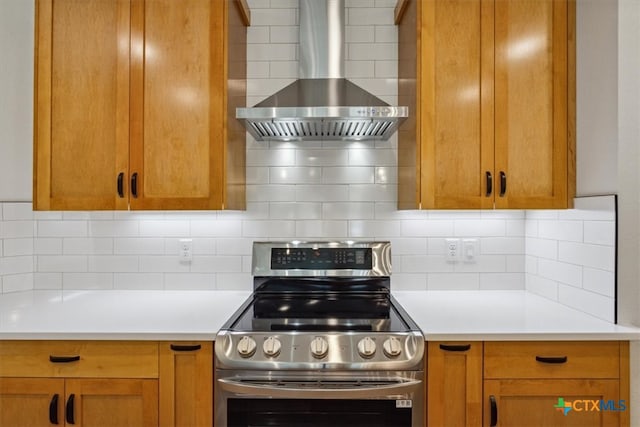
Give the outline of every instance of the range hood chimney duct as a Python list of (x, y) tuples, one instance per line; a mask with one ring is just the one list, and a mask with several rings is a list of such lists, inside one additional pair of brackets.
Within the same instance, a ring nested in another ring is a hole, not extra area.
[(236, 116), (256, 140), (386, 140), (393, 134), (399, 125), (408, 115), (408, 107), (393, 107), (356, 85), (345, 78), (345, 15), (344, 0), (299, 0), (299, 53), (299, 79), (253, 107), (237, 109)]

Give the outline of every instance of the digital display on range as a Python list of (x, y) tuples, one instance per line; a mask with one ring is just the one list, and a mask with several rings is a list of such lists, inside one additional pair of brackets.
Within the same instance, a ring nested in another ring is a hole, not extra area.
[(372, 268), (372, 248), (273, 248), (271, 252), (271, 270), (278, 270), (296, 269), (311, 270), (326, 270), (349, 269), (358, 269), (367, 270)]

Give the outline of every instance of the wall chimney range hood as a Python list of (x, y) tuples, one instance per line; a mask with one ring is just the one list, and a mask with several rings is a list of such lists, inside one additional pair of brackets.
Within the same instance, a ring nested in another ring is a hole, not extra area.
[(387, 140), (408, 116), (408, 107), (391, 106), (348, 80), (344, 78), (344, 25), (345, 15), (344, 0), (299, 0), (299, 37), (300, 41), (299, 58), (299, 79), (253, 107), (237, 109), (236, 116), (256, 140), (342, 140), (346, 141), (363, 140)]

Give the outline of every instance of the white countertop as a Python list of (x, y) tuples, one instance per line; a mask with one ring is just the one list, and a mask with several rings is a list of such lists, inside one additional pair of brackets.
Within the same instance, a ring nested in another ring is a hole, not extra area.
[[(108, 340), (213, 340), (218, 330), (249, 296), (249, 292), (215, 291), (33, 291), (0, 294), (0, 339), (85, 339)], [(428, 340), (640, 340), (640, 329), (617, 326), (529, 293), (522, 291), (401, 291), (392, 293), (422, 330)]]
[(249, 296), (249, 292), (219, 291), (128, 291), (32, 291), (4, 294), (0, 295), (0, 339), (81, 339), (114, 340), (213, 340), (221, 327)]
[(392, 292), (397, 300), (421, 328), (427, 340), (603, 340), (640, 340), (640, 329), (615, 325), (579, 311), (525, 291), (486, 291), (406, 291)]

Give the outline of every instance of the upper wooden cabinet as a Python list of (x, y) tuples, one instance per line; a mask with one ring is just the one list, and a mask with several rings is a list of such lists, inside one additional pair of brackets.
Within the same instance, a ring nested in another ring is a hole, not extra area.
[(399, 105), (409, 105), (410, 117), (398, 131), (398, 205), (400, 209), (477, 209), (508, 208), (526, 209), (570, 207), (575, 193), (575, 4), (573, 0), (401, 0), (398, 7), (399, 39)]
[(241, 0), (152, 0), (38, 0), (36, 4), (36, 86), (34, 170), (34, 208), (40, 210), (157, 209), (243, 209), (245, 205), (244, 169), (245, 163), (245, 130), (235, 119), (235, 108), (245, 104), (246, 81), (246, 5)]

